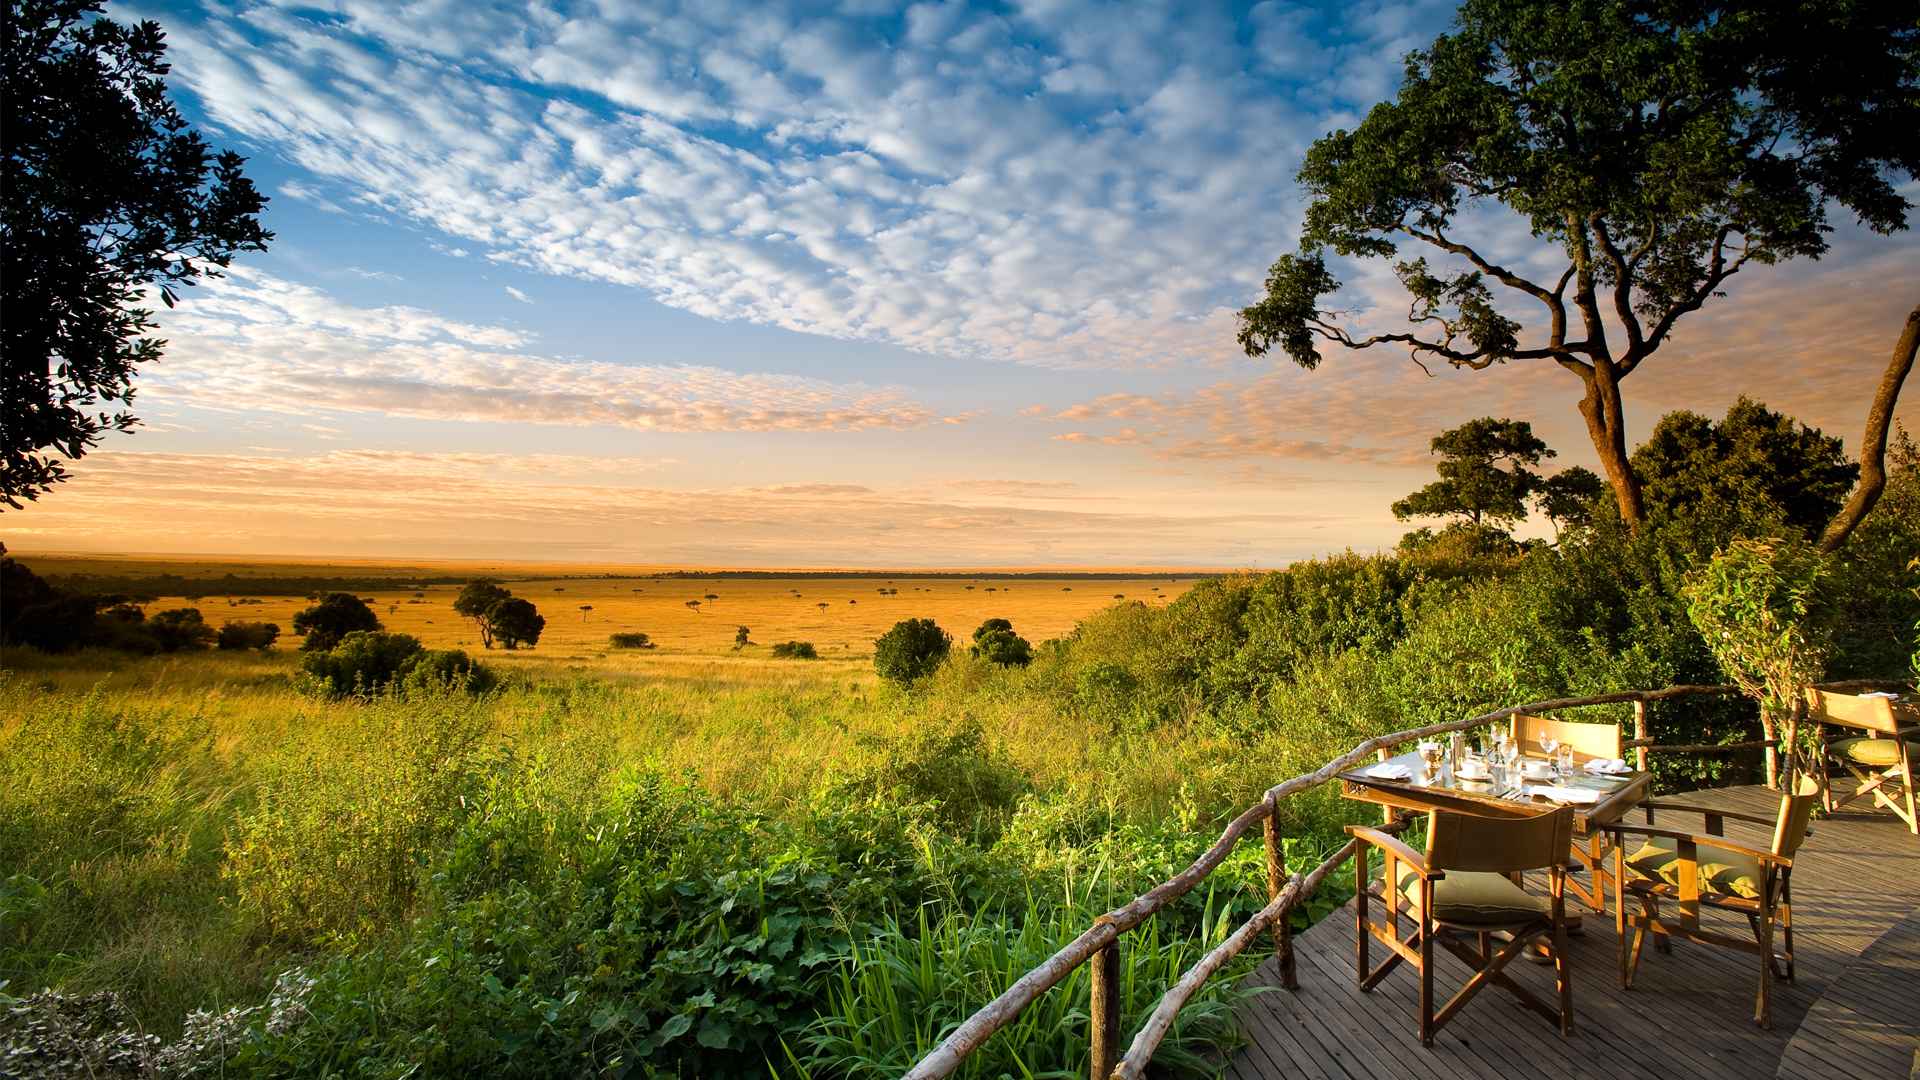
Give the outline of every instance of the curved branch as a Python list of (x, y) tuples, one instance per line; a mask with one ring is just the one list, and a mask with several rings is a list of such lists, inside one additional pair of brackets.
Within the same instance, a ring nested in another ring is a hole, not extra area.
[(1859, 480), (1845, 505), (1829, 524), (1820, 541), (1820, 550), (1830, 553), (1838, 549), (1873, 508), (1886, 484), (1885, 456), (1892, 416), (1902, 386), (1920, 351), (1920, 304), (1907, 317), (1903, 331), (1897, 340), (1886, 371), (1870, 408), (1859, 454), (1861, 471)]
[(1621, 361), (1619, 375), (1627, 374), (1661, 345), (1679, 317), (1701, 307), (1726, 279), (1737, 273), (1748, 259), (1749, 247), (1744, 235), (1741, 250), (1731, 262), (1727, 261), (1726, 241), (1736, 229), (1731, 223), (1717, 230), (1713, 247), (1713, 256), (1706, 277), (1693, 293), (1664, 312), (1640, 348), (1632, 351)]
[(1464, 257), (1482, 272), (1509, 287), (1535, 297), (1547, 307), (1550, 317), (1550, 345), (1555, 348), (1563, 347), (1565, 337), (1566, 315), (1563, 299), (1564, 276), (1559, 287), (1551, 291), (1505, 268), (1486, 259), (1471, 246), (1447, 239), (1437, 229), (1429, 233), (1403, 223), (1399, 228), (1407, 234), (1448, 252)]
[[(1614, 243), (1600, 215), (1595, 213), (1590, 218), (1598, 245), (1613, 273), (1613, 299), (1616, 315), (1626, 331), (1629, 343), (1628, 358), (1633, 359), (1644, 344), (1643, 328), (1633, 309), (1631, 299), (1631, 271), (1628, 261)], [(1636, 259), (1647, 250), (1644, 245), (1636, 255)]]

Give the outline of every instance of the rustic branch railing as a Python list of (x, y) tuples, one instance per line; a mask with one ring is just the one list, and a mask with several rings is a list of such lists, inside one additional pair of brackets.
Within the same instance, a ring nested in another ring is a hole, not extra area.
[[(1586, 697), (1545, 700), (1507, 707), (1462, 720), (1424, 726), (1367, 739), (1314, 772), (1289, 779), (1269, 789), (1261, 801), (1231, 820), (1214, 843), (1183, 871), (1126, 904), (1099, 917), (1094, 924), (967, 1019), (905, 1074), (905, 1080), (939, 1080), (952, 1074), (972, 1052), (1080, 966), (1093, 959), (1090, 1018), (1091, 1072), (1095, 1080), (1139, 1080), (1179, 1012), (1212, 976), (1266, 930), (1272, 931), (1284, 986), (1295, 988), (1287, 920), (1294, 905), (1317, 888), (1326, 875), (1353, 855), (1357, 845), (1351, 841), (1305, 875), (1286, 875), (1275, 822), (1281, 800), (1318, 786), (1381, 751), (1406, 742), (1500, 722), (1520, 713), (1535, 714), (1620, 703), (1633, 703), (1635, 738), (1630, 743), (1643, 770), (1648, 750), (1704, 752), (1761, 746), (1764, 742), (1661, 747), (1647, 735), (1646, 704), (1675, 698), (1732, 695), (1738, 688), (1731, 685), (1679, 685), (1651, 691), (1623, 691)], [(1168, 990), (1137, 1033), (1124, 1058), (1117, 1057), (1119, 1034), (1118, 939), (1191, 890), (1222, 864), (1247, 830), (1263, 821), (1271, 901), (1201, 959)], [(1896, 680), (1851, 680), (1820, 684), (1820, 688), (1845, 692), (1907, 685)]]

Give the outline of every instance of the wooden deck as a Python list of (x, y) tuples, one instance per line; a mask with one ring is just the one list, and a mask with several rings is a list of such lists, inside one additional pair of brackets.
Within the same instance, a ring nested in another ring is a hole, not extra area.
[[(1271, 959), (1249, 978), (1253, 984), (1275, 988), (1254, 995), (1241, 1009), (1242, 1027), (1251, 1043), (1230, 1059), (1228, 1077), (1366, 1080), (1403, 1076), (1499, 1080), (1650, 1077), (1757, 1080), (1768, 1077), (1885, 1080), (1914, 1077), (1920, 1030), (1920, 842), (1891, 814), (1871, 812), (1862, 801), (1816, 824), (1798, 855), (1793, 878), (1797, 982), (1775, 983), (1771, 1032), (1751, 1023), (1758, 960), (1729, 950), (1678, 942), (1668, 955), (1647, 947), (1633, 991), (1619, 990), (1612, 916), (1586, 913), (1584, 933), (1572, 939), (1576, 1032), (1568, 1038), (1495, 986), (1482, 992), (1438, 1034), (1434, 1048), (1420, 1047), (1414, 1018), (1417, 975), (1404, 965), (1366, 996), (1355, 989), (1353, 916), (1349, 907), (1294, 938), (1300, 990), (1281, 990)], [(1729, 788), (1661, 798), (1773, 816), (1778, 795), (1763, 788)], [(1435, 995), (1443, 1002), (1469, 974), (1465, 965), (1439, 950)], [(1551, 967), (1516, 961), (1506, 972), (1551, 999)], [(1770, 838), (1757, 828), (1729, 820), (1728, 836), (1764, 848)], [(1662, 826), (1698, 827), (1699, 817), (1661, 816)]]

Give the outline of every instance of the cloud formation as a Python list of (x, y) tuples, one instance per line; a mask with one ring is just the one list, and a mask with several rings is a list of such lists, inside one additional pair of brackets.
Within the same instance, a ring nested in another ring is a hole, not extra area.
[(710, 367), (622, 364), (555, 359), (530, 352), (528, 335), (512, 328), (463, 323), (410, 307), (361, 308), (342, 303), (319, 290), (236, 265), (226, 278), (206, 284), (161, 319), (169, 359), (145, 370), (145, 391), (159, 403), (275, 413), (357, 412), (426, 419), (576, 426), (602, 425), (654, 431), (850, 431), (914, 428), (945, 418), (897, 390), (776, 374), (737, 373)]
[(1450, 4), (1360, 5), (1322, 14), (1262, 4), (1242, 20), (1175, 2), (1111, 9), (1074, 0), (997, 7), (920, 3), (901, 15), (812, 17), (761, 4), (714, 2), (627, 9), (614, 5), (561, 10), (510, 2), (400, 7), (381, 0), (332, 0), (322, 6), (243, 0), (232, 13), (168, 21), (181, 82), (201, 99), (213, 122), (307, 170), (296, 196), (403, 216), (529, 269), (631, 285), (686, 311), (943, 354), (1051, 365), (1123, 366), (1222, 360), (1233, 355), (1231, 317), (1296, 225), (1299, 207), (1288, 173), (1308, 142), (1391, 88), (1401, 55), (1438, 29)]

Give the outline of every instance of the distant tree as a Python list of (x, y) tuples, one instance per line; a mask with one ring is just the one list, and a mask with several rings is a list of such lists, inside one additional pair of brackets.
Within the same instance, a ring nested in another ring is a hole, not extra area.
[(1393, 504), (1391, 509), (1398, 520), (1419, 517), (1455, 517), (1472, 526), (1518, 522), (1526, 516), (1526, 501), (1540, 482), (1539, 476), (1529, 468), (1555, 453), (1533, 434), (1528, 422), (1487, 417), (1475, 419), (1432, 438), (1430, 450), (1441, 458), (1436, 468), (1441, 478)]
[(263, 622), (241, 621), (228, 621), (218, 630), (217, 647), (222, 650), (239, 650), (254, 649), (267, 652), (277, 640), (281, 630), (277, 624)]
[(685, 602), (685, 606), (691, 610), (697, 615), (702, 614), (700, 610), (702, 605), (702, 601), (695, 599), (690, 599)]
[(347, 634), (355, 632), (378, 632), (382, 627), (375, 613), (365, 601), (349, 593), (336, 592), (323, 595), (318, 603), (296, 614), (292, 622), (294, 632), (305, 636), (301, 647), (302, 651), (327, 651), (338, 645)]
[(216, 630), (205, 623), (202, 613), (195, 607), (160, 611), (146, 621), (146, 628), (162, 652), (196, 651), (210, 647), (218, 636)]
[(587, 621), (589, 615), (594, 610), (593, 605), (579, 605), (578, 609), (581, 613), (583, 623)]
[(901, 621), (875, 641), (875, 670), (884, 678), (903, 685), (933, 673), (951, 650), (952, 638), (932, 620), (921, 618)]
[(453, 604), (453, 611), (473, 621), (479, 633), (484, 647), (490, 649), (493, 645), (493, 635), (486, 615), (494, 604), (511, 597), (511, 593), (492, 579), (482, 578), (467, 582)]
[(1705, 504), (1764, 506), (1776, 511), (1783, 523), (1815, 536), (1840, 508), (1859, 473), (1859, 465), (1846, 460), (1841, 441), (1742, 396), (1718, 423), (1690, 411), (1676, 411), (1663, 416), (1646, 442), (1635, 450), (1631, 463), (1642, 484), (1649, 520), (1661, 521), (1693, 514)]
[(623, 632), (610, 635), (609, 644), (610, 648), (625, 649), (650, 649), (656, 647), (646, 632)]
[(514, 650), (523, 645), (531, 647), (537, 644), (546, 622), (531, 602), (520, 598), (510, 598), (496, 602), (488, 611), (487, 620), (493, 637), (507, 650)]
[[(1747, 266), (1821, 255), (1829, 249), (1827, 207), (1837, 202), (1878, 233), (1904, 229), (1911, 204), (1899, 181), (1920, 171), (1920, 26), (1909, 2), (1659, 5), (1639, 3), (1565, 5), (1554, 0), (1465, 0), (1450, 32), (1411, 56), (1395, 99), (1376, 105), (1356, 129), (1336, 131), (1312, 144), (1298, 175), (1309, 197), (1300, 249), (1272, 265), (1264, 297), (1241, 312), (1239, 343), (1252, 356), (1278, 346), (1301, 367), (1317, 367), (1325, 341), (1353, 350), (1383, 345), (1469, 369), (1551, 363), (1581, 380), (1580, 411), (1623, 521), (1636, 531), (1646, 517), (1637, 478), (1629, 465), (1621, 383), (1667, 343), (1679, 319), (1723, 294), (1731, 277)], [(1409, 327), (1368, 334), (1327, 302), (1342, 286), (1325, 259), (1327, 253), (1388, 263), (1411, 302)], [(1908, 343), (1904, 367), (1897, 351), (1868, 423), (1887, 417), (1913, 357)], [(1524, 224), (1538, 244), (1502, 266), (1492, 245), (1514, 237), (1513, 223)], [(1503, 304), (1510, 297), (1545, 319), (1544, 332), (1531, 335)], [(1444, 261), (1440, 267), (1402, 251), (1409, 244)]]
[(1572, 466), (1540, 481), (1534, 495), (1536, 508), (1559, 528), (1579, 528), (1591, 523), (1596, 503), (1607, 490), (1604, 481), (1596, 474), (1580, 466)]
[(4, 164), (0, 179), (0, 307), (7, 313), (0, 325), (0, 502), (16, 508), (67, 477), (64, 461), (83, 457), (107, 430), (127, 431), (139, 423), (130, 410), (136, 366), (160, 358), (165, 342), (148, 334), (156, 324), (141, 303), (149, 286), (171, 308), (181, 288), (218, 274), (238, 251), (262, 251), (272, 237), (257, 221), (266, 200), (242, 172), (243, 158), (229, 151), (215, 155), (170, 101), (164, 79), (169, 72), (162, 30), (150, 20), (127, 26), (98, 16), (104, 5), (94, 0), (10, 0), (0, 68), (4, 70)]
[(716, 601), (720, 598), (718, 594), (714, 593), (708, 593), (704, 595), (704, 600), (710, 603)]
[(1003, 666), (1026, 666), (1033, 660), (1033, 651), (1030, 642), (1016, 634), (1009, 619), (993, 618), (985, 621), (973, 632), (972, 656)]
[(828, 602), (822, 601), (815, 604), (823, 614), (828, 611), (830, 606)]
[(751, 644), (750, 637), (750, 629), (743, 625), (736, 627), (733, 645), (734, 650), (741, 649)]
[(771, 648), (772, 655), (778, 658), (813, 659), (818, 659), (817, 651), (812, 642), (796, 641), (788, 641), (774, 644)]

